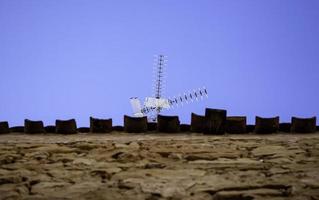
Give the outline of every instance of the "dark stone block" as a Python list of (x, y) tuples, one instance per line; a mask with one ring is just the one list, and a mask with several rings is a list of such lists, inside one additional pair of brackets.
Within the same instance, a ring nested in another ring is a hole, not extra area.
[(262, 134), (269, 133), (276, 133), (279, 129), (279, 116), (271, 118), (264, 118), (257, 116), (256, 117), (255, 132), (258, 133)]
[(108, 133), (112, 131), (112, 119), (99, 119), (91, 117), (90, 118), (90, 132), (95, 133)]
[(76, 129), (78, 130), (77, 131), (80, 133), (89, 133), (90, 132), (90, 128), (88, 127), (80, 127)]
[(148, 131), (156, 131), (157, 129), (157, 123), (151, 122), (149, 122), (147, 123)]
[(317, 126), (316, 129), (316, 131), (319, 131), (319, 126)]
[(245, 116), (234, 116), (230, 117), (227, 117), (226, 120), (226, 131), (227, 133), (236, 134), (246, 133), (246, 121), (247, 121)]
[(289, 133), (291, 130), (291, 123), (280, 123), (279, 126), (279, 130), (280, 132), (284, 132)]
[(246, 132), (249, 133), (254, 132), (255, 128), (255, 125), (247, 125), (246, 128)]
[(122, 126), (113, 126), (112, 129), (112, 131), (123, 132), (124, 131), (124, 127)]
[(0, 134), (7, 133), (11, 132), (10, 131), (9, 127), (9, 123), (7, 122), (0, 122)]
[(183, 132), (190, 132), (190, 130), (191, 126), (188, 124), (181, 124), (180, 127), (180, 131)]
[(205, 116), (194, 114), (196, 113), (191, 113), (191, 132), (202, 133), (204, 131), (205, 123)]
[(44, 133), (45, 131), (44, 126), (42, 121), (34, 121), (26, 119), (25, 118), (24, 125), (24, 132), (27, 133)]
[(207, 134), (225, 134), (226, 122), (227, 111), (225, 110), (220, 109), (216, 109), (206, 108), (205, 113), (205, 124), (204, 133)]
[(13, 126), (15, 127), (10, 127), (10, 132), (23, 133), (24, 133), (24, 126)]
[(291, 132), (300, 133), (311, 133), (316, 132), (316, 117), (308, 118), (302, 118), (292, 117), (292, 119)]
[(172, 133), (176, 133), (180, 131), (180, 124), (179, 117), (177, 116), (168, 116), (158, 115), (158, 119), (157, 117), (158, 122), (158, 126), (157, 128), (158, 132)]
[(44, 128), (46, 133), (55, 133), (56, 131), (56, 127), (52, 125), (48, 125), (50, 126), (45, 126), (45, 128)]
[(72, 119), (68, 120), (56, 120), (56, 133), (68, 134), (72, 134), (77, 133), (77, 127), (75, 119)]
[(124, 131), (130, 133), (140, 133), (147, 132), (148, 127), (147, 126), (147, 117), (132, 117), (125, 115), (124, 118)]

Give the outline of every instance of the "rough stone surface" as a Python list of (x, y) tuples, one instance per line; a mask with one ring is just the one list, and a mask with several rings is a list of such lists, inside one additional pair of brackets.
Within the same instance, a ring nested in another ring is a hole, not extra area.
[(255, 122), (255, 133), (263, 134), (268, 133), (273, 133), (278, 131), (279, 129), (279, 116), (271, 118), (265, 118), (257, 116), (256, 115)]
[(157, 123), (155, 122), (149, 122), (148, 121), (147, 126), (148, 131), (156, 131), (157, 129)]
[(247, 125), (246, 127), (246, 131), (247, 133), (251, 133), (254, 132), (255, 128), (255, 125)]
[(180, 124), (180, 131), (183, 132), (190, 132), (191, 126), (188, 124)]
[(77, 128), (76, 121), (75, 119), (71, 119), (69, 120), (56, 120), (56, 133), (68, 134), (72, 134), (77, 133)]
[(115, 126), (113, 126), (112, 129), (112, 131), (123, 132), (124, 131), (124, 127), (119, 125)]
[(291, 132), (304, 133), (311, 133), (316, 132), (316, 117), (308, 118), (302, 118), (292, 117), (292, 119)]
[(218, 134), (218, 135), (226, 133), (225, 132), (227, 111), (222, 109), (218, 109), (206, 108), (205, 111), (205, 122), (204, 133), (209, 134)]
[(10, 127), (10, 132), (14, 132), (19, 133), (24, 132), (24, 126), (12, 126), (14, 127)]
[(124, 130), (125, 132), (134, 133), (141, 133), (146, 132), (148, 128), (147, 125), (147, 118), (146, 116), (142, 117), (132, 117), (125, 115), (124, 118)]
[(291, 130), (291, 123), (280, 123), (279, 126), (279, 130), (280, 132), (284, 132), (289, 133)]
[(80, 133), (86, 133), (90, 132), (90, 128), (88, 127), (80, 127), (76, 129), (78, 130), (77, 131)]
[(157, 121), (158, 119), (157, 130), (159, 132), (172, 133), (176, 133), (180, 131), (180, 124), (179, 117), (177, 116), (168, 116), (158, 115)]
[(37, 199), (56, 199), (60, 200), (77, 199), (95, 199), (100, 200), (107, 199), (138, 199), (142, 200), (171, 199), (202, 200), (206, 199), (219, 200), (308, 200), (319, 199), (319, 133), (309, 134), (286, 134), (254, 135), (250, 134), (215, 136), (190, 133), (186, 134), (131, 134), (114, 132), (107, 135), (88, 133), (81, 133), (72, 135), (50, 134), (35, 134), (13, 133), (0, 135), (0, 199), (22, 199), (26, 200)]
[(1, 122), (0, 123), (0, 134), (3, 133), (9, 133), (10, 131), (9, 127), (9, 123), (5, 121)]
[(231, 116), (226, 118), (226, 132), (228, 133), (232, 133), (237, 134), (246, 133), (246, 121), (247, 121), (245, 116)]
[(191, 130), (192, 132), (201, 133), (204, 131), (205, 123), (206, 119), (205, 121), (205, 116), (194, 114), (196, 113), (192, 113), (191, 116)]
[(49, 126), (45, 126), (45, 132), (48, 133), (55, 133), (56, 131), (56, 127), (53, 125), (47, 125)]
[(112, 131), (112, 119), (101, 119), (90, 117), (90, 132), (95, 133), (108, 133)]
[(44, 133), (45, 131), (44, 124), (43, 126), (43, 121), (34, 121), (26, 119), (25, 118), (24, 125), (24, 132), (27, 133)]

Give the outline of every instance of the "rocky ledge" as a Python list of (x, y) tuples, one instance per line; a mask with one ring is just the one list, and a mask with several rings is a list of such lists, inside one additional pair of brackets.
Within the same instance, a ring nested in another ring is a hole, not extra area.
[(274, 200), (287, 199), (310, 200), (319, 199), (319, 134), (296, 135), (288, 134), (260, 135), (237, 135), (215, 136), (185, 134), (169, 135), (137, 135), (118, 133), (111, 134), (43, 135), (9, 134), (0, 135), (0, 199), (34, 199), (38, 200), (51, 199), (61, 200), (74, 199), (135, 199), (155, 200), (160, 199), (180, 199), (246, 200), (270, 199)]

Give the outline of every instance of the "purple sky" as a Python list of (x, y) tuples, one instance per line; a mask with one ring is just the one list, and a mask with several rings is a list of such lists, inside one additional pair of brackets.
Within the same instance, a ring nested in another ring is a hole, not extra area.
[(136, 96), (142, 99), (153, 94), (152, 79), (153, 55), (161, 53), (168, 56), (165, 96), (170, 96), (206, 85), (209, 93), (209, 99), (166, 112), (163, 114), (179, 115), (182, 123), (190, 123), (190, 113), (204, 114), (205, 107), (228, 109), (228, 115), (247, 115), (249, 123), (253, 123), (256, 115), (267, 117), (279, 115), (282, 122), (289, 122), (291, 116), (308, 117), (319, 114), (319, 93), (318, 89), (319, 63), (319, 0), (198, 0), (194, 1), (182, 0), (127, 1), (83, 0), (0, 0), (0, 85), (1, 97), (0, 110), (0, 121), (9, 121), (10, 125), (22, 125), (25, 118), (33, 120), (43, 120), (46, 125), (54, 124), (56, 118), (63, 119), (75, 118), (80, 126), (89, 126), (89, 116), (104, 118), (113, 118), (113, 124), (123, 124), (123, 114), (132, 114), (129, 97)]

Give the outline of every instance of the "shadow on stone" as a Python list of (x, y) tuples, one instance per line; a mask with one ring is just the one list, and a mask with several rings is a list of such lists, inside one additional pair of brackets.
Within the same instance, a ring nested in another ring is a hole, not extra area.
[(272, 133), (276, 133), (279, 129), (279, 116), (271, 118), (264, 118), (257, 116), (256, 115), (255, 122), (256, 120), (255, 127), (255, 133), (261, 134)]
[(9, 133), (10, 131), (9, 127), (9, 123), (5, 121), (4, 122), (0, 122), (0, 134), (3, 133)]
[(157, 123), (153, 122), (148, 122), (147, 125), (148, 131), (156, 131), (157, 129)]
[(75, 119), (72, 119), (68, 120), (56, 120), (56, 133), (68, 134), (72, 134), (77, 133), (77, 127)]
[(14, 127), (10, 127), (10, 132), (20, 133), (24, 133), (24, 127), (22, 126), (12, 126)]
[(205, 124), (204, 133), (207, 134), (223, 134), (225, 133), (226, 121), (227, 111), (222, 109), (216, 109), (206, 108), (205, 111)]
[(112, 131), (123, 132), (124, 131), (124, 127), (122, 126), (113, 126), (112, 129)]
[(191, 113), (191, 132), (202, 133), (204, 131), (205, 123), (205, 116), (194, 114), (196, 113)]
[(148, 127), (147, 126), (147, 118), (146, 116), (142, 117), (132, 117), (125, 115), (124, 116), (124, 131), (130, 133), (140, 133), (147, 132)]
[(171, 133), (176, 133), (180, 131), (180, 124), (179, 117), (177, 116), (168, 116), (158, 115), (158, 119), (157, 117), (158, 122), (158, 126), (157, 128), (158, 132)]
[(291, 123), (280, 123), (279, 126), (279, 131), (282, 132), (288, 133), (291, 132)]
[(25, 118), (24, 125), (24, 132), (27, 133), (44, 133), (45, 131), (43, 123), (43, 121), (34, 121), (26, 119)]
[(95, 133), (108, 133), (112, 131), (112, 119), (101, 119), (90, 117), (90, 132)]
[(90, 128), (88, 127), (80, 127), (76, 129), (78, 130), (77, 131), (80, 133), (89, 133), (90, 132)]
[(227, 133), (236, 134), (246, 133), (246, 121), (247, 121), (245, 116), (231, 116), (226, 118), (226, 131)]
[(250, 133), (254, 132), (255, 128), (255, 125), (247, 125), (246, 128), (246, 133)]
[(181, 124), (180, 127), (180, 131), (183, 132), (190, 132), (190, 130), (191, 126), (188, 124)]
[(311, 133), (316, 132), (316, 117), (308, 118), (304, 118), (292, 117), (292, 119), (291, 132), (298, 133)]
[(56, 127), (52, 125), (48, 125), (50, 126), (45, 126), (44, 128), (46, 133), (55, 133), (56, 131)]

